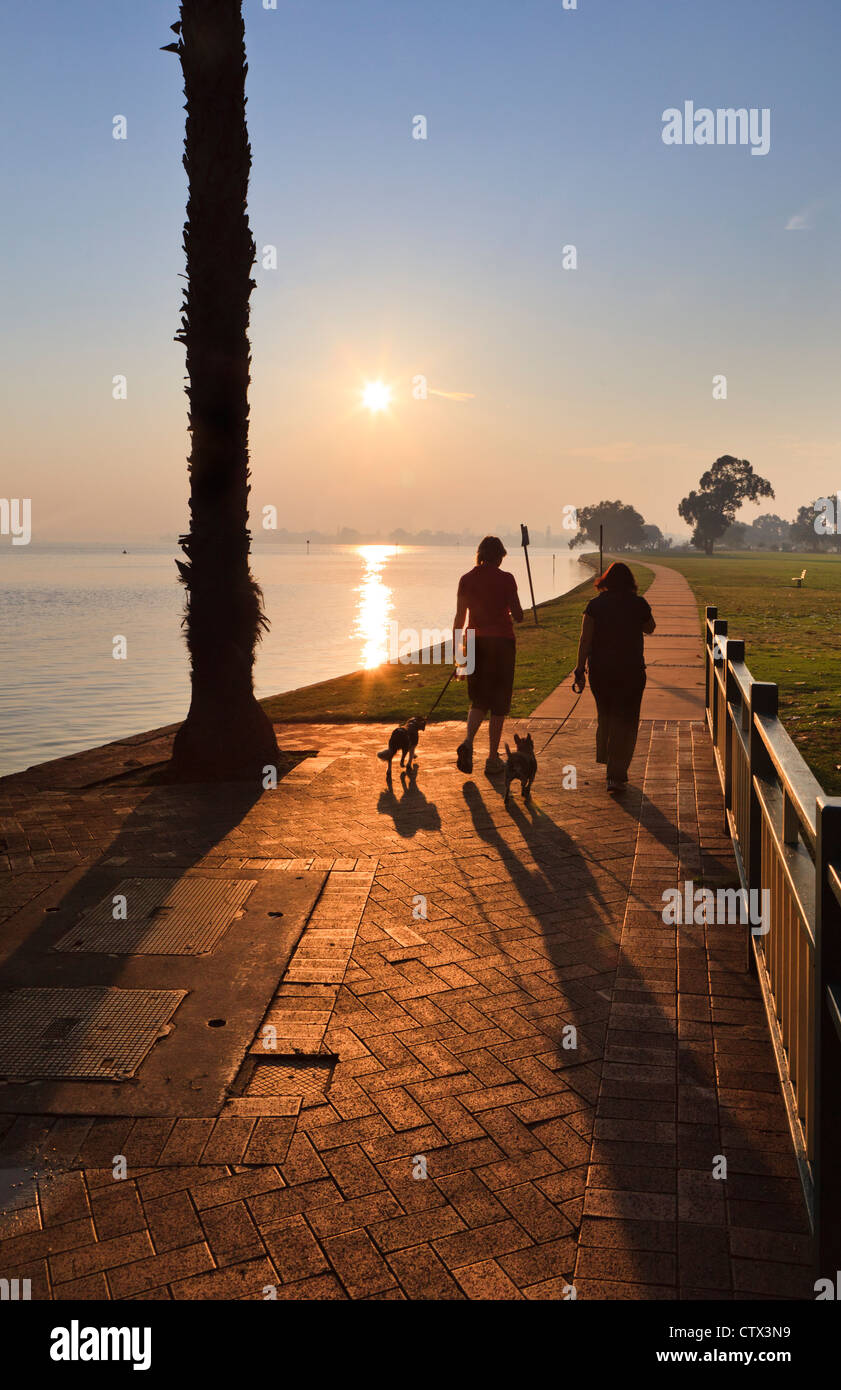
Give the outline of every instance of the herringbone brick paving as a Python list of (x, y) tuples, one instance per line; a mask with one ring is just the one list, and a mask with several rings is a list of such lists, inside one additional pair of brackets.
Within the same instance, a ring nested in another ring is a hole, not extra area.
[[(127, 747), (143, 761), (166, 755), (170, 734), (142, 738), (0, 782), (0, 806), (10, 889), (2, 920), (41, 895), (71, 867), (101, 861), (345, 869), (375, 859), (376, 873), (343, 982), (333, 996), (326, 1042), (339, 1059), (327, 1097), (280, 1118), (96, 1119), (3, 1115), (0, 1134), (6, 1164), (22, 1167), (0, 1222), (0, 1274), (29, 1279), (36, 1298), (533, 1299), (615, 1299), (804, 1297), (810, 1294), (807, 1224), (757, 985), (748, 970), (743, 927), (665, 927), (661, 892), (684, 881), (732, 882), (734, 873), (706, 731), (701, 723), (644, 722), (625, 802), (607, 797), (594, 762), (590, 721), (570, 721), (541, 760), (533, 805), (503, 808), (500, 787), (479, 775), (466, 779), (453, 767), (457, 726), (430, 726), (422, 738), (418, 779), (386, 789), (375, 753), (385, 740), (376, 726), (303, 726), (279, 730), (284, 747), (317, 749), (320, 759), (258, 797), (188, 788), (84, 785), (122, 768)], [(125, 1154), (129, 1175), (114, 1181), (113, 1155)], [(717, 1154), (727, 1158), (727, 1180), (711, 1177)], [(533, 721), (538, 750), (554, 725)]]

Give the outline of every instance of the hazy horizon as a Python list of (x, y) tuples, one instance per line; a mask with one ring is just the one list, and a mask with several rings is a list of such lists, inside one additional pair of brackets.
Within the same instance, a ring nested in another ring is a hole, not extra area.
[[(676, 504), (720, 454), (747, 457), (777, 495), (740, 512), (743, 522), (769, 511), (786, 518), (837, 483), (838, 147), (835, 46), (841, 15), (830, 1), (675, 4), (537, 0), (526, 8), (500, 0), (429, 0), (422, 10), (401, 0), (285, 0), (275, 11), (245, 0), (248, 117), (253, 156), (249, 212), (258, 250), (252, 306), (252, 531), (269, 504), (289, 531), (491, 530), (526, 519), (536, 540), (548, 525), (560, 533), (564, 506), (621, 498), (666, 532), (687, 537)], [(183, 348), (175, 342), (183, 280), (183, 92), (178, 58), (162, 51), (178, 6), (153, 0), (141, 7), (90, 0), (81, 11), (49, 0), (0, 17), (8, 70), (3, 95), (8, 199), (1, 248), (9, 271), (2, 361), (7, 391), (5, 493), (32, 499), (33, 540), (145, 542), (184, 533), (188, 522)], [(770, 149), (759, 159), (746, 146), (674, 147), (662, 143), (663, 111), (702, 106), (769, 110)], [(360, 409), (363, 387), (373, 380), (392, 386), (392, 406), (376, 414)], [(727, 376), (727, 400), (713, 400), (713, 376)], [(277, 246), (277, 270), (262, 267), (264, 246)], [(111, 398), (116, 375), (127, 377), (127, 399)], [(115, 116), (126, 117), (127, 139), (111, 138)], [(428, 139), (413, 139), (413, 118), (424, 115)], [(577, 247), (578, 269), (562, 268), (567, 245)], [(412, 397), (417, 376), (427, 378), (428, 399)]]

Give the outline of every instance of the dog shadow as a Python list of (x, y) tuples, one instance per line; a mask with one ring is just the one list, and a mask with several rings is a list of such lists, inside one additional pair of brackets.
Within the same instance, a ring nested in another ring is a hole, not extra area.
[(527, 825), (526, 812), (530, 818), (532, 826), (537, 826), (549, 822), (554, 824), (549, 816), (535, 801), (533, 797), (524, 798), (520, 795), (515, 798), (513, 791), (507, 804), (503, 801), (504, 807), (512, 818), (521, 820)]
[(400, 771), (399, 779), (403, 794), (399, 797), (395, 794), (389, 768), (386, 784), (378, 799), (377, 813), (391, 816), (396, 832), (405, 838), (411, 838), (420, 830), (441, 830), (441, 819), (436, 805), (428, 800), (417, 784), (418, 768), (416, 764)]
[[(534, 825), (551, 819), (535, 800), (533, 792), (527, 797), (523, 796), (518, 782), (512, 781), (507, 803), (505, 799), (505, 789), (504, 774), (486, 778), (486, 786), (497, 795), (510, 816), (527, 810)], [(471, 786), (475, 788), (476, 784), (471, 782)]]

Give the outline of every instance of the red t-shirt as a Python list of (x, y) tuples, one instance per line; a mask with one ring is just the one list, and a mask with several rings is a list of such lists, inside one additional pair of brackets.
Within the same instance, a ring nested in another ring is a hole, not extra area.
[(459, 605), (464, 604), (469, 612), (468, 626), (480, 637), (514, 637), (511, 609), (520, 610), (516, 580), (511, 573), (503, 571), (495, 565), (484, 564), (476, 566), (460, 579), (458, 589)]

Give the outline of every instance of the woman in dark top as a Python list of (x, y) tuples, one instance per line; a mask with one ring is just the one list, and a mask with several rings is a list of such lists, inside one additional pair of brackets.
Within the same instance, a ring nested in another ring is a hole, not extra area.
[(656, 625), (648, 602), (640, 595), (631, 570), (623, 562), (615, 562), (595, 581), (599, 595), (589, 602), (584, 613), (574, 682), (583, 688), (587, 664), (598, 715), (596, 761), (606, 765), (608, 791), (623, 791), (627, 783), (629, 766), (637, 739), (642, 695), (646, 681), (643, 634), (653, 634)]

